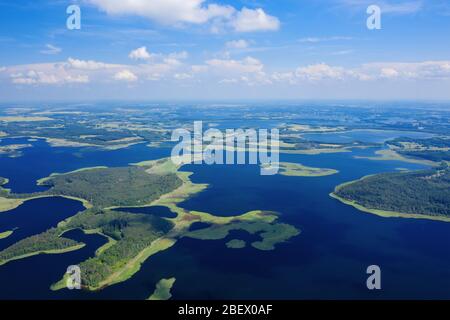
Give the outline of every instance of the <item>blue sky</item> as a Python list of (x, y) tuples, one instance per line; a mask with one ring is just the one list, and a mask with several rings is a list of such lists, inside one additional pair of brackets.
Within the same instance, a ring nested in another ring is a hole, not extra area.
[[(132, 99), (137, 100), (248, 99), (450, 99), (450, 1), (426, 0), (304, 0), (250, 1), (158, 0), (8, 1), (0, 0), (0, 96), (5, 100), (55, 100)], [(66, 7), (75, 3), (81, 7), (81, 30), (67, 30), (66, 25)], [(366, 25), (368, 5), (376, 4), (381, 8), (382, 30), (369, 30)]]

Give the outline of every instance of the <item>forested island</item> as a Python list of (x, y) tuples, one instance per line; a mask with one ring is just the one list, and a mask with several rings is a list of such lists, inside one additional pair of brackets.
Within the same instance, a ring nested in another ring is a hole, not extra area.
[(384, 173), (370, 176), (338, 186), (331, 195), (335, 198), (360, 210), (376, 214), (387, 217), (398, 217), (425, 218), (444, 221), (450, 221), (450, 169), (447, 163), (442, 163), (440, 166), (432, 169), (409, 172)]
[(318, 168), (305, 166), (301, 164), (295, 163), (282, 162), (278, 163), (279, 167), (279, 175), (298, 177), (322, 177), (337, 174), (338, 172), (337, 170), (325, 168)]

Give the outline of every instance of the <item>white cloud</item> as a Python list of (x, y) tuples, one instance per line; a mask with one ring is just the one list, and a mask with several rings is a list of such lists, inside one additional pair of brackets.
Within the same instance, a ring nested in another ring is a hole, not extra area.
[(268, 14), (261, 8), (253, 9), (243, 8), (239, 10), (232, 6), (210, 3), (205, 0), (85, 0), (110, 15), (131, 15), (144, 17), (165, 25), (190, 24), (201, 24), (212, 23), (212, 32), (219, 32), (224, 27), (231, 27), (234, 31), (241, 32), (270, 31), (278, 30), (280, 26), (280, 22), (278, 18)]
[(241, 39), (240, 40), (236, 40), (230, 41), (226, 43), (226, 47), (230, 49), (245, 49), (249, 47), (249, 45), (248, 41)]
[(242, 60), (224, 59), (214, 59), (206, 61), (207, 65), (215, 70), (226, 73), (257, 73), (263, 71), (264, 65), (257, 59), (251, 57), (247, 57)]
[(138, 48), (130, 52), (128, 57), (131, 59), (136, 60), (147, 60), (152, 58), (152, 55), (148, 52), (146, 47), (144, 46), (139, 48)]
[(290, 84), (294, 84), (298, 82), (296, 80), (296, 76), (294, 72), (274, 72), (271, 77), (273, 78), (271, 79), (277, 82), (286, 82)]
[(108, 69), (117, 68), (121, 67), (121, 65), (115, 64), (109, 64), (101, 62), (99, 62), (91, 60), (81, 60), (70, 58), (69, 58), (66, 65), (70, 68), (85, 70), (91, 70)]
[(345, 74), (344, 68), (340, 67), (333, 67), (323, 63), (319, 64), (313, 65), (298, 68), (295, 73), (298, 78), (300, 79), (312, 81), (317, 81), (327, 79), (342, 79)]
[(394, 78), (408, 80), (412, 80), (416, 79), (421, 80), (444, 79), (450, 79), (450, 61), (423, 61), (425, 62), (407, 63), (398, 62), (390, 63), (373, 63), (362, 65), (362, 71), (374, 75), (378, 75), (379, 78)]
[(46, 44), (45, 48), (47, 49), (39, 51), (43, 54), (52, 55), (58, 54), (62, 52), (62, 49), (53, 45), (49, 44)]
[(55, 73), (48, 73), (34, 70), (30, 70), (24, 74), (25, 73), (18, 73), (10, 75), (12, 83), (16, 84), (27, 85), (54, 85), (59, 84), (82, 83), (89, 83), (89, 77), (85, 75), (67, 75)]
[(220, 17), (225, 18), (231, 16), (235, 9), (230, 6), (226, 6), (215, 4), (205, 4), (205, 0), (117, 0), (86, 0), (109, 14), (118, 15), (135, 15), (145, 17), (163, 24), (184, 23), (200, 24), (205, 23), (214, 18)]
[(267, 31), (274, 31), (280, 29), (280, 23), (279, 19), (273, 16), (268, 15), (261, 9), (250, 9), (244, 8), (239, 12), (237, 13), (235, 19), (231, 23), (236, 32), (242, 32)]
[(114, 79), (118, 81), (130, 82), (134, 82), (138, 80), (138, 78), (134, 73), (129, 70), (123, 70), (118, 72), (114, 75)]
[(221, 83), (230, 83), (241, 82), (248, 85), (265, 84), (271, 83), (271, 79), (264, 70), (264, 64), (260, 61), (252, 57), (247, 57), (241, 60), (227, 59), (216, 59), (206, 60), (204, 68), (195, 67), (209, 78), (219, 78)]
[(251, 56), (241, 59), (224, 58), (209, 59), (202, 64), (192, 65), (177, 59), (186, 57), (187, 53), (175, 53), (160, 56), (150, 62), (136, 65), (130, 64), (112, 64), (91, 60), (82, 60), (70, 58), (66, 61), (50, 63), (10, 66), (0, 68), (0, 79), (7, 80), (16, 85), (60, 85), (93, 83), (97, 84), (108, 84), (112, 79), (126, 83), (152, 81), (188, 80), (195, 78), (195, 83), (212, 84), (229, 84), (238, 83), (250, 86), (257, 85), (266, 85), (274, 83), (278, 85), (289, 84), (303, 84), (320, 85), (324, 83), (353, 82), (392, 83), (426, 83), (426, 81), (450, 81), (450, 61), (426, 61), (409, 63), (399, 62), (387, 62), (369, 63), (358, 66), (350, 67), (322, 63), (301, 66), (297, 68), (267, 71), (265, 65), (259, 60)]
[[(415, 80), (450, 80), (450, 61), (423, 61), (425, 62), (407, 63), (372, 63), (366, 64), (353, 68), (346, 68), (338, 66), (331, 66), (324, 63), (300, 67), (295, 72), (295, 78), (298, 80), (317, 82), (325, 80), (345, 81), (352, 80), (366, 81), (389, 80), (402, 81)], [(277, 81), (292, 81), (292, 77), (287, 74), (273, 73), (272, 78)]]
[(184, 80), (191, 79), (193, 76), (191, 74), (185, 73), (176, 73), (174, 76), (175, 79), (178, 80)]
[(399, 76), (399, 72), (395, 69), (391, 68), (382, 68), (380, 74), (381, 77), (384, 78), (395, 78)]

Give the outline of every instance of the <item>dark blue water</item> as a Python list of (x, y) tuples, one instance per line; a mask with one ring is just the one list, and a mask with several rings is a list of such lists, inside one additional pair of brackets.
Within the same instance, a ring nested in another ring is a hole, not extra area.
[[(241, 214), (256, 209), (277, 211), (281, 213), (280, 221), (294, 225), (303, 231), (300, 235), (277, 247), (275, 251), (259, 251), (249, 245), (256, 237), (243, 232), (230, 234), (225, 240), (205, 241), (183, 238), (175, 246), (148, 259), (137, 274), (126, 282), (112, 286), (98, 293), (75, 292), (66, 290), (55, 293), (48, 290), (50, 284), (60, 279), (68, 265), (80, 262), (93, 255), (95, 251), (105, 240), (101, 237), (80, 235), (88, 245), (82, 250), (58, 256), (37, 256), (0, 267), (1, 298), (145, 299), (152, 293), (158, 280), (165, 277), (177, 277), (172, 293), (175, 299), (226, 298), (296, 299), (369, 298), (377, 299), (408, 298), (450, 299), (450, 224), (425, 220), (389, 219), (360, 212), (327, 196), (337, 184), (379, 172), (394, 171), (398, 168), (419, 169), (423, 166), (393, 161), (372, 161), (364, 159), (354, 159), (355, 155), (372, 155), (376, 149), (365, 149), (349, 153), (316, 155), (282, 155), (282, 161), (296, 162), (311, 166), (338, 169), (340, 173), (332, 176), (317, 178), (274, 176), (261, 176), (257, 166), (185, 166), (183, 170), (195, 172), (192, 178), (194, 182), (210, 184), (210, 188), (182, 204), (184, 208), (225, 216)], [(25, 151), (20, 163), (34, 164), (28, 170), (40, 178), (54, 171), (66, 171), (93, 165), (125, 164), (149, 159), (167, 151), (151, 151), (149, 156), (146, 150), (120, 150), (114, 157), (108, 152), (93, 151), (93, 154), (84, 154), (73, 164), (73, 149), (63, 150), (60, 155), (43, 144), (41, 152), (39, 146)], [(374, 263), (382, 268), (382, 291), (371, 292), (366, 289), (366, 268)], [(22, 166), (12, 166), (19, 159), (14, 159), (6, 176), (16, 181), (15, 188), (26, 191), (35, 181), (30, 178), (15, 180), (16, 172), (22, 170)], [(244, 249), (227, 249), (225, 243), (233, 239), (241, 239), (249, 243)], [(59, 157), (67, 162), (64, 166), (51, 160), (60, 170), (46, 163), (45, 153), (51, 151), (50, 158)], [(46, 168), (46, 172), (34, 172)], [(42, 156), (34, 158), (35, 153)]]
[(0, 282), (1, 286), (0, 295), (0, 300), (33, 299), (70, 299), (73, 292), (67, 290), (63, 291), (53, 292), (49, 289), (51, 284), (60, 280), (64, 275), (69, 266), (74, 265), (91, 257), (95, 256), (96, 249), (104, 244), (108, 241), (103, 237), (98, 235), (85, 235), (81, 230), (74, 230), (67, 233), (63, 236), (85, 243), (85, 247), (76, 251), (58, 255), (41, 255), (35, 256), (25, 259), (14, 261), (0, 267)]
[(56, 227), (59, 222), (68, 218), (85, 209), (80, 202), (59, 197), (54, 198), (44, 198), (27, 201), (22, 205), (15, 209), (7, 212), (0, 213), (0, 231), (14, 230), (13, 234), (7, 238), (0, 240), (0, 250), (4, 249), (18, 241), (33, 235), (41, 233), (53, 227)]
[(211, 226), (212, 225), (207, 223), (201, 222), (195, 222), (190, 226), (189, 231), (194, 231), (203, 229), (207, 228)]

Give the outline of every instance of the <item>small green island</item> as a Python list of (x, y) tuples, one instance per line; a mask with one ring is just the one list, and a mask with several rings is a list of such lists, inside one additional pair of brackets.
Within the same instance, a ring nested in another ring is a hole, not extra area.
[(339, 171), (333, 169), (321, 168), (317, 168), (305, 166), (301, 164), (296, 163), (280, 162), (278, 164), (280, 169), (279, 174), (281, 175), (295, 177), (322, 177), (332, 175), (339, 173)]
[(388, 173), (379, 174), (365, 177), (359, 180), (346, 183), (336, 187), (331, 196), (336, 199), (344, 203), (352, 206), (361, 211), (375, 214), (384, 217), (397, 217), (423, 219), (427, 219), (441, 221), (450, 222), (450, 169), (447, 163), (443, 162), (439, 167), (425, 170)]
[(12, 235), (13, 233), (13, 231), (12, 230), (8, 230), (10, 231), (0, 232), (0, 240), (5, 239)]
[(167, 279), (162, 279), (156, 284), (156, 288), (154, 292), (148, 299), (149, 300), (168, 300), (172, 297), (171, 290), (176, 280), (176, 278), (171, 278)]
[[(66, 232), (77, 229), (90, 234), (98, 234), (107, 238), (108, 242), (96, 251), (96, 255), (88, 260), (79, 262), (83, 289), (94, 291), (127, 280), (140, 270), (142, 263), (159, 252), (169, 249), (180, 239), (187, 237), (202, 240), (224, 240), (232, 230), (241, 230), (259, 236), (260, 240), (253, 242), (252, 247), (259, 250), (274, 250), (275, 246), (296, 236), (301, 232), (293, 226), (278, 222), (279, 217), (278, 213), (259, 210), (252, 211), (239, 216), (219, 217), (205, 212), (191, 211), (181, 208), (178, 204), (206, 189), (209, 185), (192, 183), (189, 176), (193, 173), (179, 171), (180, 166), (174, 164), (170, 158), (147, 161), (120, 168), (109, 168), (103, 167), (87, 168), (63, 174), (54, 174), (37, 182), (50, 188), (46, 191), (30, 194), (13, 194), (5, 189), (1, 189), (0, 199), (10, 207), (28, 200), (37, 198), (58, 196), (82, 201), (86, 209), (65, 221), (61, 221), (58, 226), (40, 234), (31, 236), (16, 243), (0, 252), (0, 265), (16, 260), (39, 254), (57, 254), (81, 249), (84, 244), (65, 237)], [(176, 218), (164, 218), (153, 215), (132, 213), (116, 210), (122, 208), (164, 206), (176, 214)], [(65, 289), (67, 277), (62, 274), (61, 280), (51, 285), (52, 290)], [(208, 227), (190, 232), (190, 227), (196, 222), (207, 223)], [(167, 287), (168, 282), (163, 282), (158, 292)], [(157, 294), (164, 297), (168, 295)]]

